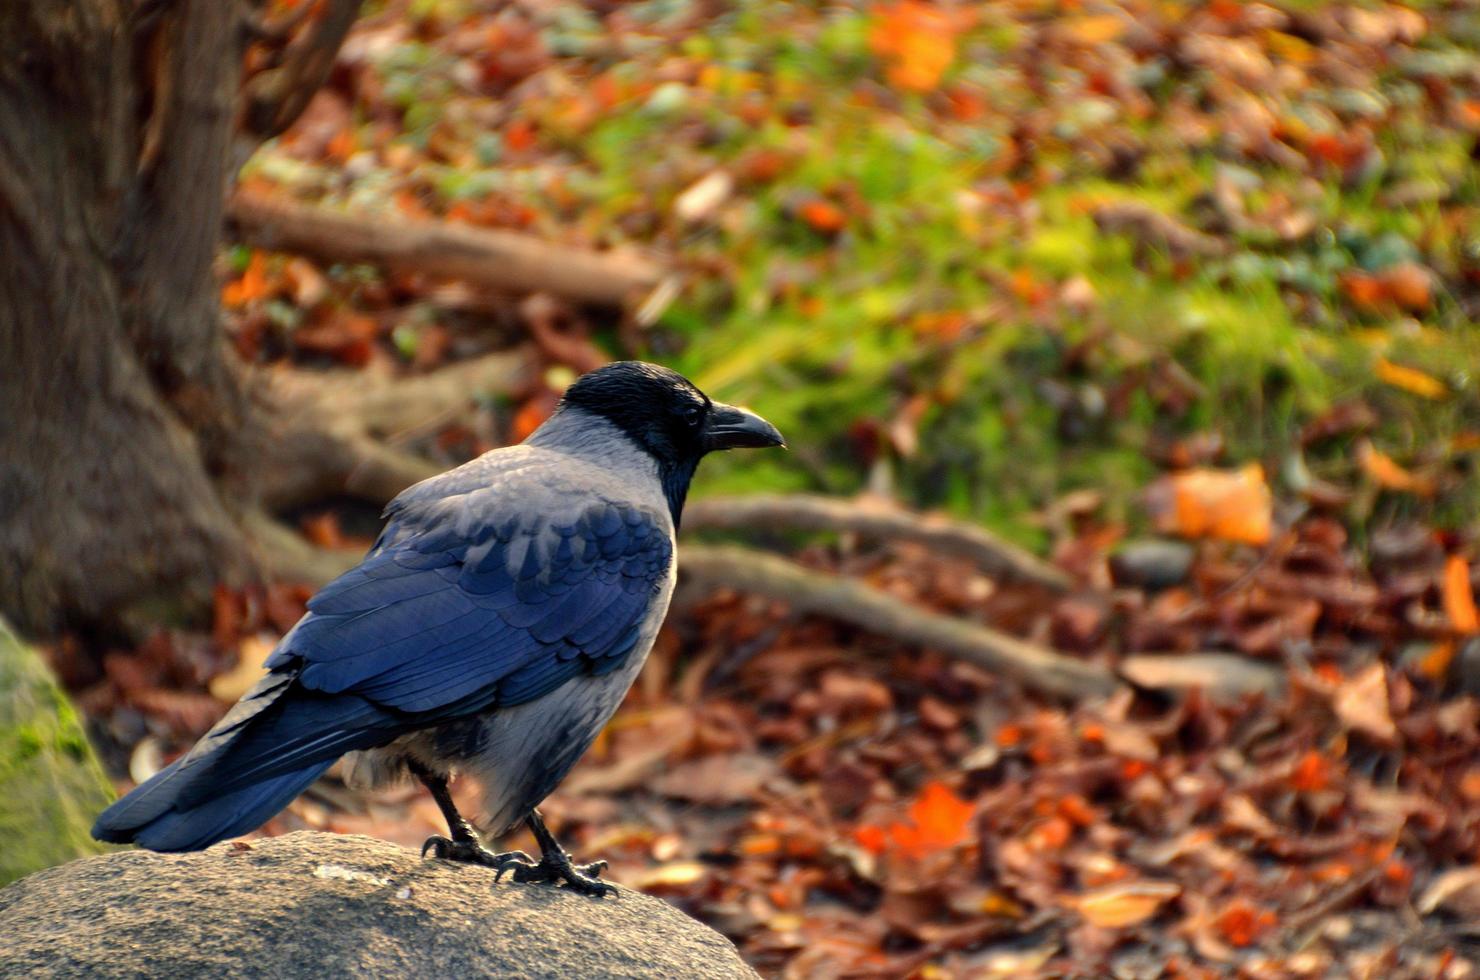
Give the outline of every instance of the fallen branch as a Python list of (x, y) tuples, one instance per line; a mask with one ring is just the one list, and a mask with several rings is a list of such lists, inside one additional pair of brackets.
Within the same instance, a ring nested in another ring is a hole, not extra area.
[(1065, 699), (1084, 699), (1108, 695), (1118, 687), (1114, 675), (1105, 668), (1077, 660), (998, 631), (911, 606), (859, 582), (806, 569), (778, 557), (739, 548), (686, 545), (680, 553), (680, 570), (689, 586), (703, 589), (730, 588), (784, 602), (799, 612), (821, 615), (903, 642), (933, 648), (990, 670), (1008, 675), (1026, 687)]
[(354, 215), (239, 190), (228, 203), (228, 218), (242, 238), (261, 248), (309, 254), (332, 261), (372, 263), (442, 278), (459, 279), (485, 287), (517, 294), (541, 292), (584, 303), (613, 306), (639, 301), (665, 281), (666, 269), (652, 258), (633, 252), (593, 252), (560, 245), (523, 233), (403, 219), (387, 220), (383, 215)]
[(1072, 583), (1065, 573), (1028, 552), (974, 525), (937, 516), (926, 516), (850, 500), (800, 494), (710, 498), (689, 504), (684, 513), (684, 530), (714, 529), (733, 530), (779, 529), (852, 533), (874, 540), (902, 540), (921, 544), (935, 553), (971, 561), (987, 573), (1004, 581), (1030, 583), (1058, 592), (1068, 591)]

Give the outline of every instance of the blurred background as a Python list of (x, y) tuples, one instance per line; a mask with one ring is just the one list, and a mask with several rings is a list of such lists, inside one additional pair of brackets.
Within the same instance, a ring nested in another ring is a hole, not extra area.
[[(616, 357), (656, 360), (777, 423), (792, 451), (710, 459), (700, 473), (685, 524), (682, 591), (651, 660), (611, 728), (544, 810), (573, 852), (609, 858), (616, 881), (661, 895), (731, 937), (762, 974), (780, 976), (1475, 976), (1480, 922), (1480, 533), (1480, 6), (1469, 2), (879, 2), (287, 0), (208, 6), (90, 2), (71, 20), (44, 7), (0, 13), (0, 34), (35, 53), (0, 77), (0, 357), (0, 605), (16, 633), (0, 633), (0, 748), (13, 764), (0, 814), (5, 878), (81, 853), (95, 809), (187, 748), (247, 687), (316, 586), (356, 561), (376, 533), (380, 506), (411, 482), (528, 435), (578, 374)], [(417, 847), (441, 819), (419, 788), (365, 798), (331, 775), (263, 829), (365, 832)]]

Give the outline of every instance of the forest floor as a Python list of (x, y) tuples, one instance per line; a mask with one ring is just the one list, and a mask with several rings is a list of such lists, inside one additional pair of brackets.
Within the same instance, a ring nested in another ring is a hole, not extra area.
[[(223, 298), (236, 351), (265, 371), (352, 368), (373, 376), (418, 374), (533, 335), (545, 370), (532, 391), (396, 438), (447, 466), (526, 434), (550, 410), (562, 381), (608, 356), (646, 356), (680, 368), (716, 397), (749, 404), (779, 424), (794, 451), (711, 461), (694, 492), (861, 492), (983, 524), (1047, 556), (1073, 583), (1066, 591), (1014, 584), (912, 544), (745, 529), (741, 537), (923, 608), (1006, 632), (1128, 677), (1119, 695), (1077, 705), (1050, 700), (962, 660), (729, 590), (684, 597), (621, 714), (545, 810), (572, 851), (608, 858), (614, 879), (661, 895), (729, 935), (762, 973), (787, 976), (1476, 976), (1480, 932), (1480, 617), (1476, 611), (1480, 429), (1480, 6), (1012, 2), (986, 5), (614, 4), (371, 3), (304, 118), (246, 165), (243, 191), (349, 212), (529, 232), (569, 249), (643, 249), (659, 256), (679, 286), (618, 317), (551, 296), (532, 303), (398, 271), (235, 245), (222, 258)], [(53, 658), (118, 772), (141, 778), (190, 744), (255, 678), (263, 655), (302, 612), (308, 585), (219, 592), (211, 628), (164, 630), (132, 651), (60, 644)], [(411, 788), (366, 799), (329, 777), (265, 828), (366, 832), (414, 846), (440, 826), (435, 805)], [(375, 514), (359, 502), (329, 501), (295, 515), (308, 541), (326, 548), (365, 546)]]

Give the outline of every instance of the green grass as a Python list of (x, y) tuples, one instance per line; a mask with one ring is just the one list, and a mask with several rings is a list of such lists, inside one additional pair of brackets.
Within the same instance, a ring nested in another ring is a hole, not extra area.
[[(856, 492), (870, 475), (860, 433), (886, 428), (913, 398), (925, 398), (916, 451), (892, 463), (896, 489), (912, 503), (945, 507), (1031, 541), (1025, 514), (1078, 487), (1102, 489), (1116, 514), (1157, 471), (1147, 447), (1213, 429), (1226, 440), (1225, 463), (1262, 459), (1276, 475), (1299, 447), (1299, 428), (1341, 400), (1366, 399), (1380, 414), (1373, 442), (1404, 463), (1441, 465), (1453, 436), (1480, 428), (1480, 340), (1453, 297), (1441, 293), (1421, 324), (1394, 310), (1356, 310), (1342, 298), (1341, 276), (1416, 258), (1447, 274), (1476, 223), (1480, 189), (1469, 155), (1474, 135), (1432, 124), (1421, 89), (1397, 59), (1373, 90), (1311, 89), (1287, 109), (1319, 130), (1341, 111), (1375, 118), (1383, 164), (1351, 184), (1228, 156), (1213, 143), (1187, 147), (1160, 116), (1136, 117), (1113, 99), (1073, 92), (1046, 105), (1012, 60), (1029, 31), (996, 7), (982, 12), (943, 83), (973, 87), (992, 110), (982, 120), (955, 121), (935, 97), (889, 91), (869, 42), (869, 8), (749, 2), (687, 29), (688, 4), (655, 0), (625, 8), (640, 29), (627, 39), (624, 58), (606, 60), (590, 17), (566, 18), (545, 30), (548, 45), (573, 57), (566, 84), (527, 98), (517, 115), (536, 124), (546, 153), (524, 162), (501, 159), (498, 135), (477, 130), (448, 107), (452, 59), (427, 42), (407, 42), (378, 65), (388, 99), (404, 107), (406, 138), (420, 147), (439, 125), (478, 150), (479, 170), (427, 163), (416, 177), (444, 202), (495, 191), (515, 195), (594, 241), (660, 243), (688, 264), (722, 271), (699, 279), (651, 331), (648, 355), (670, 362), (720, 398), (752, 403), (790, 435), (791, 455), (719, 461), (702, 475), (700, 492), (760, 488)], [(1251, 214), (1292, 199), (1315, 216), (1318, 232), (1293, 242), (1259, 229), (1224, 233), (1231, 254), (1184, 266), (1095, 228), (1092, 204), (1128, 200), (1189, 222), (1220, 178), (1244, 183)], [(670, 213), (678, 194), (715, 167), (739, 174), (760, 150), (786, 161), (776, 178), (741, 184), (717, 224), (685, 228)], [(1410, 55), (1442, 73), (1472, 63), (1480, 19), (1457, 11)], [(1445, 523), (1468, 522), (1480, 493), (1471, 465), (1457, 464), (1437, 503), (1403, 502)], [(1442, 378), (1453, 394), (1432, 402), (1381, 383), (1373, 369), (1381, 356)], [(1112, 180), (1083, 149), (1117, 133), (1133, 135), (1145, 152), (1133, 175)], [(1030, 173), (1019, 172), (1010, 139), (1015, 121), (1046, 109), (1053, 117)], [(820, 197), (845, 209), (849, 226), (834, 238), (798, 219), (799, 204)], [(1322, 475), (1358, 483), (1349, 441), (1336, 442), (1307, 461)], [(1151, 62), (1138, 68), (1158, 109), (1174, 91), (1218, 82), (1171, 76)], [(601, 113), (580, 112), (583, 87), (603, 74), (630, 94)], [(1445, 186), (1448, 197), (1395, 208), (1386, 201), (1395, 186)], [(934, 337), (922, 324), (955, 313), (968, 325), (957, 337)], [(1081, 278), (1096, 297), (1087, 310), (1053, 298)], [(420, 15), (452, 23), (465, 7), (425, 2)], [(1080, 84), (1079, 68), (1046, 65), (1050, 85)], [(1049, 297), (1037, 306), (1013, 292), (1013, 281), (1033, 283)], [(372, 173), (356, 199), (384, 197), (386, 184)], [(1166, 378), (1183, 378), (1189, 394), (1168, 393)], [(1022, 207), (1003, 206), (999, 196), (1023, 191)], [(695, 80), (673, 66), (702, 66)]]

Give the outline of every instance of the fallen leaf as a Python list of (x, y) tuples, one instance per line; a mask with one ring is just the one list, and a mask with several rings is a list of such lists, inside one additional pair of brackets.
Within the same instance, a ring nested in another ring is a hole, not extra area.
[(258, 634), (243, 637), (238, 646), (238, 661), (234, 668), (211, 679), (208, 689), (213, 698), (229, 704), (237, 701), (267, 673), (263, 663), (276, 647), (276, 641), (269, 636)]
[(705, 176), (678, 195), (673, 204), (674, 215), (681, 221), (688, 223), (698, 223), (712, 218), (734, 190), (734, 179), (725, 170), (715, 170)]
[(1473, 922), (1480, 918), (1480, 868), (1474, 867), (1452, 868), (1440, 874), (1433, 880), (1416, 902), (1416, 908), (1422, 914), (1427, 915), (1441, 909)]
[(975, 806), (959, 797), (941, 782), (931, 781), (908, 809), (909, 822), (897, 822), (884, 827), (867, 825), (855, 829), (855, 840), (868, 851), (877, 854), (892, 849), (909, 858), (919, 858), (931, 853), (952, 849), (969, 840), (970, 823), (975, 813)]
[[(1359, 272), (1348, 272), (1340, 277), (1339, 283), (1343, 292), (1358, 307), (1370, 309), (1380, 306), (1389, 299), (1389, 295), (1386, 283), (1378, 277)], [(1318, 150), (1319, 144), (1313, 143), (1312, 149), (1325, 158), (1332, 154)]]
[(1441, 399), (1449, 393), (1448, 388), (1443, 382), (1419, 370), (1394, 363), (1384, 358), (1378, 358), (1375, 369), (1378, 378), (1385, 383), (1428, 399)]
[(1428, 310), (1432, 305), (1432, 277), (1428, 270), (1414, 262), (1400, 262), (1383, 271), (1382, 277), (1387, 293), (1395, 303), (1411, 311), (1420, 312)]
[(1341, 683), (1333, 696), (1333, 708), (1339, 720), (1349, 729), (1362, 732), (1386, 744), (1397, 742), (1398, 731), (1390, 713), (1388, 691), (1385, 669), (1381, 663), (1373, 663), (1352, 678)]
[(1121, 675), (1139, 686), (1155, 690), (1184, 690), (1199, 689), (1216, 701), (1235, 701), (1247, 694), (1256, 693), (1277, 697), (1285, 687), (1284, 671), (1266, 662), (1232, 654), (1210, 652), (1181, 654), (1138, 654), (1126, 657), (1120, 664)]
[(697, 861), (679, 861), (667, 863), (651, 869), (641, 875), (631, 883), (633, 887), (643, 890), (658, 888), (691, 885), (703, 880), (709, 873), (709, 867)]
[(718, 806), (751, 802), (765, 784), (779, 775), (779, 766), (773, 758), (757, 753), (742, 753), (723, 755), (713, 755), (677, 765), (650, 782), (650, 788), (661, 795), (700, 804)]
[(1239, 898), (1227, 905), (1216, 919), (1216, 925), (1222, 939), (1233, 946), (1242, 947), (1250, 946), (1275, 925), (1275, 918), (1272, 912), (1255, 907), (1246, 900)]
[(260, 251), (253, 251), (246, 267), (241, 276), (226, 285), (222, 291), (222, 304), (229, 307), (241, 307), (252, 301), (265, 298), (272, 292), (267, 276), (266, 254)]
[(510, 442), (521, 442), (526, 438), (547, 419), (559, 403), (559, 394), (547, 388), (541, 388), (529, 397), (515, 414), (511, 423)]
[(1145, 921), (1156, 915), (1163, 905), (1181, 894), (1181, 887), (1171, 882), (1145, 881), (1103, 888), (1072, 900), (1073, 905), (1086, 921), (1097, 927), (1111, 929), (1129, 927)]
[(1411, 493), (1423, 497), (1433, 496), (1436, 488), (1431, 478), (1410, 472), (1373, 446), (1370, 442), (1364, 441), (1357, 448), (1357, 458), (1360, 466), (1379, 486), (1385, 489)]
[(806, 224), (819, 233), (831, 235), (839, 232), (847, 225), (847, 216), (843, 210), (831, 202), (820, 198), (813, 198), (798, 206), (797, 214)]
[(1066, 38), (1076, 43), (1087, 46), (1101, 45), (1118, 39), (1126, 32), (1127, 22), (1123, 17), (1115, 14), (1100, 14), (1066, 18), (1058, 24), (1058, 31)]
[(953, 847), (965, 840), (970, 820), (975, 811), (975, 806), (959, 797), (941, 782), (931, 782), (926, 786), (908, 812), (919, 833), (919, 841), (927, 847), (937, 849)]
[(886, 62), (885, 78), (898, 88), (916, 92), (933, 91), (956, 58), (956, 38), (962, 26), (959, 16), (917, 0), (904, 1), (876, 11), (869, 35), (870, 48)]
[(329, 295), (330, 289), (327, 279), (310, 261), (301, 257), (294, 257), (283, 266), (283, 277), (295, 305), (306, 310), (316, 306)]
[(1477, 608), (1472, 588), (1469, 565), (1462, 557), (1456, 555), (1448, 558), (1445, 566), (1442, 591), (1443, 607), (1453, 629), (1461, 634), (1473, 634), (1480, 631), (1480, 613)]
[(1273, 504), (1262, 466), (1252, 463), (1238, 470), (1192, 469), (1173, 474), (1153, 484), (1146, 494), (1147, 506), (1159, 530), (1191, 538), (1208, 537), (1259, 545), (1267, 543), (1272, 533)]
[(354, 366), (364, 366), (373, 356), (374, 342), (379, 333), (379, 325), (373, 317), (341, 310), (321, 322), (300, 327), (292, 333), (293, 345), (302, 351), (331, 356), (340, 362)]

